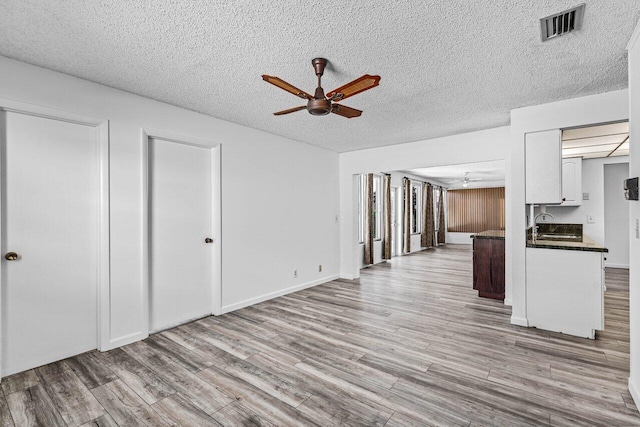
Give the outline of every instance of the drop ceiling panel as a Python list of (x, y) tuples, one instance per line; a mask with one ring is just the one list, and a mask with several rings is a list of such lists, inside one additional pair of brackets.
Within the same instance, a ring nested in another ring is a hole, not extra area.
[(587, 138), (567, 140), (563, 140), (562, 145), (563, 148), (568, 148), (585, 147), (602, 145), (609, 144), (619, 144), (628, 138), (628, 134), (615, 134), (617, 135), (596, 136)]
[(585, 138), (589, 138), (606, 135), (625, 134), (629, 134), (629, 126), (628, 122), (619, 122), (621, 123), (616, 123), (594, 126), (563, 130), (562, 137), (563, 141), (568, 140)]
[(612, 153), (611, 153), (609, 157), (612, 157), (625, 156), (629, 155), (629, 149), (619, 149)]
[(568, 157), (574, 157), (596, 152), (603, 152), (610, 153), (620, 145), (617, 143), (613, 143), (615, 144), (599, 145), (595, 146), (581, 147), (565, 149), (563, 148), (562, 152), (563, 156)]
[(602, 152), (594, 152), (585, 154), (581, 156), (584, 159), (589, 159), (598, 158), (609, 157), (609, 156), (611, 152), (609, 151), (604, 151)]

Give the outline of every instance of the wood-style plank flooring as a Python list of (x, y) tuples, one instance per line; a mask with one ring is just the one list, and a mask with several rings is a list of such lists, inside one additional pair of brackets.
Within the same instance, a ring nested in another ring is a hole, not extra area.
[(390, 426), (456, 425), (463, 426), (582, 425), (623, 426), (640, 425), (640, 417), (627, 390), (629, 358), (628, 271), (611, 269), (606, 271), (606, 330), (594, 341), (510, 325), (510, 308), (497, 301), (479, 298), (472, 289), (471, 254), (469, 246), (450, 246), (421, 252), (364, 270), (358, 281), (338, 280), (217, 317), (209, 317), (151, 336), (147, 340), (105, 353), (92, 352), (2, 379), (0, 398), (0, 423), (5, 426), (183, 426), (240, 425), (269, 426), (337, 425)]

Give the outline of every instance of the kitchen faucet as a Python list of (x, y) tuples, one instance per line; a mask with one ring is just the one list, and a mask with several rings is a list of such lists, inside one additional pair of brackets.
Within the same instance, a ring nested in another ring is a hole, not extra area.
[(534, 218), (534, 224), (532, 236), (533, 242), (535, 242), (538, 236), (539, 225), (538, 227), (537, 223), (537, 219), (541, 216), (549, 215), (550, 216), (552, 220), (556, 220), (552, 214), (544, 212), (539, 212)]

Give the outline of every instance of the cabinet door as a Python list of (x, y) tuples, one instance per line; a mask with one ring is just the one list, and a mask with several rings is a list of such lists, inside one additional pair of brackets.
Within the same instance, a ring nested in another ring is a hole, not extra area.
[(487, 239), (479, 239), (475, 238), (473, 245), (474, 250), (473, 255), (473, 288), (482, 292), (483, 290), (491, 288), (491, 263), (492, 251), (491, 240)]
[(474, 262), (473, 269), (473, 288), (478, 290), (479, 296), (496, 299), (504, 300), (505, 285), (504, 240), (494, 239), (474, 239), (474, 251), (473, 258)]
[(562, 200), (561, 145), (561, 133), (559, 129), (528, 133), (525, 136), (525, 198), (527, 204), (560, 204)]
[(492, 259), (491, 266), (492, 270), (491, 275), (491, 288), (490, 292), (493, 298), (504, 300), (505, 294), (505, 240), (494, 239), (492, 241)]
[(582, 201), (582, 158), (578, 157), (579, 158), (566, 158), (562, 160), (562, 193), (563, 197), (562, 206), (580, 206)]

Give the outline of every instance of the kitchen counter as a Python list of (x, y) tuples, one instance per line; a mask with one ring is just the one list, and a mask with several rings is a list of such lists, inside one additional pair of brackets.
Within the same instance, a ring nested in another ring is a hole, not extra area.
[(544, 240), (538, 239), (534, 242), (531, 238), (527, 238), (526, 247), (535, 248), (570, 250), (583, 251), (604, 252), (608, 252), (608, 249), (589, 237), (583, 234), (581, 242), (569, 241)]
[(505, 231), (503, 230), (487, 230), (489, 231), (485, 231), (471, 235), (472, 240), (473, 239), (495, 239), (504, 240), (505, 238)]

